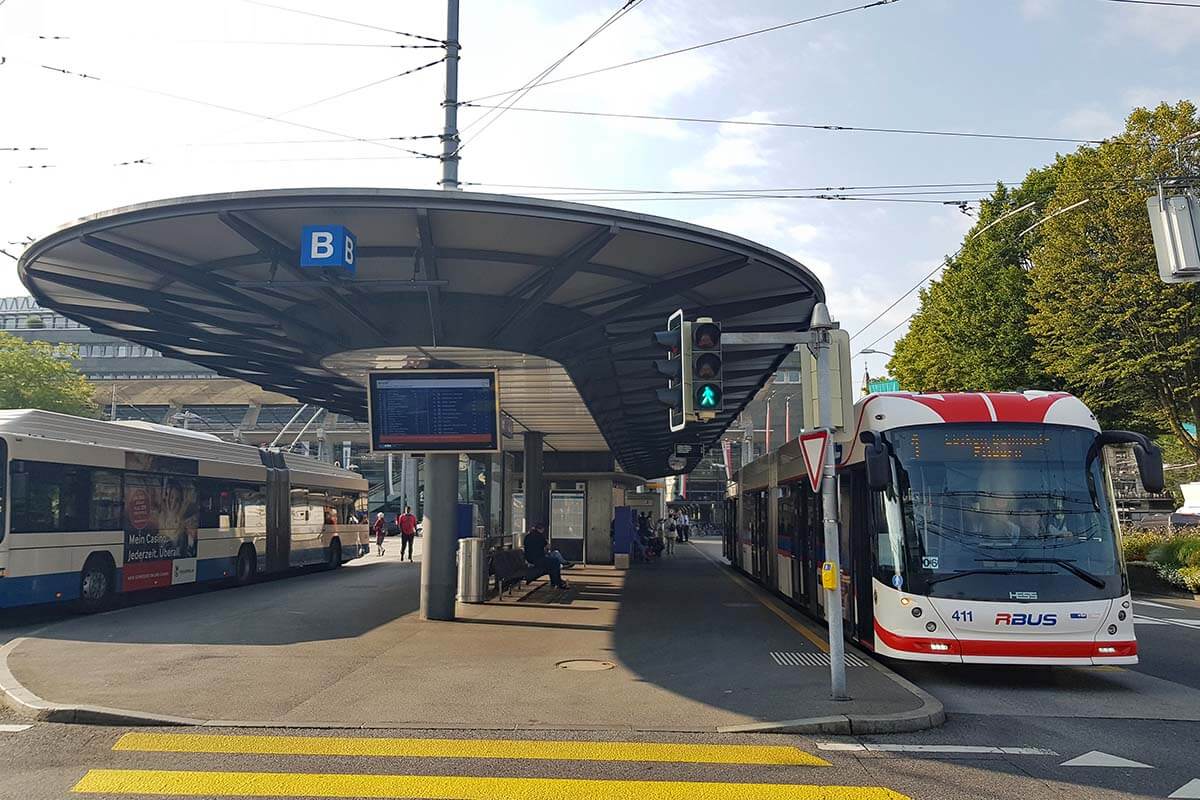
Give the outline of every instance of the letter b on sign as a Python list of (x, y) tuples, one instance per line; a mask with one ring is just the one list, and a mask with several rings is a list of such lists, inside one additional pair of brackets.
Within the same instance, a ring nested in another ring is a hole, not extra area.
[(356, 252), (356, 238), (352, 232), (344, 226), (338, 225), (303, 226), (300, 251), (300, 266), (306, 268), (340, 269), (351, 273), (355, 272)]

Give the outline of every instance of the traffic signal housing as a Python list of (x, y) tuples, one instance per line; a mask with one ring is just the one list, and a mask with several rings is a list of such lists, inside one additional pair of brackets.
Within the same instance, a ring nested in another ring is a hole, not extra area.
[(689, 324), (688, 337), (690, 344), (687, 369), (684, 381), (692, 401), (690, 410), (697, 420), (712, 420), (723, 407), (723, 353), (721, 339), (721, 325), (707, 317), (702, 317)]
[(667, 350), (667, 358), (654, 361), (656, 370), (667, 379), (667, 387), (656, 390), (657, 400), (668, 408), (669, 430), (676, 432), (683, 430), (692, 412), (692, 400), (690, 386), (691, 323), (684, 320), (682, 310), (678, 310), (668, 318), (667, 330), (654, 332), (655, 343)]

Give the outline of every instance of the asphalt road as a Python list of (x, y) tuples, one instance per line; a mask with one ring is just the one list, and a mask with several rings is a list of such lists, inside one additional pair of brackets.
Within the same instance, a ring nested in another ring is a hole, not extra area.
[[(1200, 798), (1200, 606), (1189, 601), (1152, 598), (1135, 601), (1142, 662), (1131, 668), (1004, 668), (895, 664), (891, 665), (944, 701), (950, 720), (940, 729), (913, 734), (854, 738), (760, 735), (575, 732), (324, 730), (114, 728), (27, 723), (0, 709), (0, 800), (81, 797), (117, 798), (198, 796), (503, 798), (517, 800), (591, 798), (727, 798), (927, 798), (935, 800), (954, 798)], [(38, 610), (0, 624), (0, 641), (62, 617), (61, 612)], [(717, 746), (712, 749), (635, 747), (634, 743)], [(491, 740), (461, 745), (444, 739)]]
[[(806, 799), (836, 800), (990, 798), (995, 800), (1149, 798), (1200, 796), (1183, 788), (1199, 777), (1197, 723), (1105, 722), (1078, 719), (1059, 726), (1027, 725), (1014, 729), (1011, 718), (955, 720), (940, 730), (905, 736), (862, 739), (774, 735), (658, 734), (651, 737), (624, 733), (618, 741), (600, 732), (507, 735), (493, 731), (431, 731), (130, 729), (36, 724), (24, 730), (0, 728), (0, 797), (27, 800), (74, 797), (127, 798), (142, 796), (386, 797), (527, 800), (619, 798), (643, 800)], [(1141, 763), (1112, 766), (1071, 765), (1076, 758), (1095, 764), (1107, 760), (1097, 752)]]

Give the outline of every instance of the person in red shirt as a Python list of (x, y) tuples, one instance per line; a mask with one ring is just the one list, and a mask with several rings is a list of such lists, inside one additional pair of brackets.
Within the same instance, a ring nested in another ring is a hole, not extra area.
[(417, 527), (417, 518), (412, 514), (411, 507), (406, 506), (404, 513), (397, 518), (397, 524), (400, 529), (401, 537), (401, 560), (403, 560), (407, 548), (408, 558), (410, 562), (413, 560), (413, 548)]
[(383, 544), (386, 531), (385, 516), (383, 512), (378, 512), (376, 517), (371, 527), (371, 531), (375, 534), (378, 552), (376, 556), (383, 556), (385, 552)]

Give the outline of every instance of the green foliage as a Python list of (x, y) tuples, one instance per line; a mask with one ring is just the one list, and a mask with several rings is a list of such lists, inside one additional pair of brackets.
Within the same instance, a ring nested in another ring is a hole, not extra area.
[(1150, 552), (1164, 545), (1169, 538), (1169, 533), (1163, 529), (1134, 529), (1122, 533), (1122, 550), (1126, 562), (1140, 562), (1150, 560)]
[(1185, 589), (1195, 594), (1200, 594), (1200, 567), (1189, 566), (1179, 567), (1160, 565), (1157, 571), (1158, 576), (1167, 582)]
[(1193, 529), (1186, 529), (1165, 539), (1149, 551), (1148, 560), (1164, 565), (1176, 567), (1195, 567), (1200, 568), (1200, 532)]
[(1200, 442), (1184, 430), (1181, 423), (1200, 419), (1200, 285), (1168, 285), (1160, 281), (1145, 204), (1157, 178), (1178, 171), (1169, 145), (1200, 129), (1193, 104), (1183, 101), (1172, 107), (1164, 103), (1153, 110), (1137, 109), (1129, 116), (1125, 133), (1095, 147), (1085, 147), (1059, 159), (1059, 182), (1046, 210), (1053, 211), (1086, 200), (1083, 206), (1048, 220), (1032, 253), (1034, 266), (1029, 295), (1034, 310), (1029, 322), (1037, 339), (1035, 354), (1041, 365), (1101, 415), (1126, 419), (1146, 418), (1153, 427), (1170, 431), (1195, 460), (1200, 459)]
[(45, 342), (26, 342), (12, 334), (0, 333), (0, 408), (32, 408), (84, 416), (95, 416), (97, 409), (92, 385), (66, 360), (73, 355), (72, 348), (53, 346)]
[(1027, 297), (1029, 278), (1026, 268), (1030, 248), (1037, 235), (1023, 237), (1016, 235), (1033, 221), (1032, 210), (1016, 211), (1030, 202), (1042, 207), (1055, 190), (1059, 165), (1031, 172), (1019, 187), (1012, 189), (999, 183), (991, 198), (983, 203), (979, 219), (958, 254), (948, 260), (941, 277), (920, 293), (920, 307), (904, 337), (897, 341), (889, 368), (907, 391), (1009, 390), (1048, 386), (1048, 381), (1033, 356), (1035, 342), (1027, 323), (1032, 310)]

